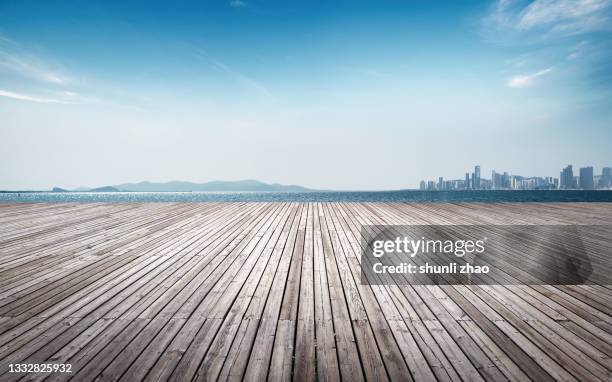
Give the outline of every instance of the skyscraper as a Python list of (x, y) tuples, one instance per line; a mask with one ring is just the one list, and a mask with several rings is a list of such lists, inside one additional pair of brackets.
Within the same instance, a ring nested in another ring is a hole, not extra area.
[(476, 165), (474, 169), (474, 180), (473, 178), (474, 185), (474, 189), (480, 189), (480, 180), (481, 176), (480, 171), (480, 166), (478, 165)]
[(506, 188), (506, 187), (503, 181), (504, 178), (502, 174), (498, 173), (496, 173), (494, 169), (492, 172), (491, 181), (493, 190), (494, 189), (501, 189)]
[(513, 185), (511, 184), (511, 180), (510, 176), (508, 172), (504, 172), (502, 176), (502, 187), (505, 188), (513, 188)]
[(579, 187), (582, 189), (594, 189), (593, 167), (583, 167), (585, 168), (580, 168), (579, 173)]
[(465, 189), (469, 189), (470, 187), (470, 178), (469, 173), (466, 173), (465, 176), (465, 180), (464, 187)]
[(444, 184), (443, 177), (439, 177), (438, 184), (438, 190), (443, 190), (444, 188)]
[(600, 181), (598, 186), (601, 188), (608, 188), (612, 187), (612, 168), (610, 167), (604, 167), (602, 170), (602, 174), (600, 178)]
[(563, 169), (560, 174), (560, 178), (559, 187), (561, 189), (571, 189), (575, 188), (574, 183), (574, 177), (573, 172), (572, 165), (569, 165)]

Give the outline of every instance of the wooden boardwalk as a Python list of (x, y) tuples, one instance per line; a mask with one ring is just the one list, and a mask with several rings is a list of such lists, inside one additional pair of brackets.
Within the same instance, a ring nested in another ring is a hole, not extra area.
[[(502, 286), (372, 286), (360, 284), (360, 225), (365, 224), (612, 224), (612, 204), (528, 204), (275, 203), (20, 204), (0, 204), (0, 380), (135, 380), (335, 380), (456, 381), (612, 381), (612, 286)], [(71, 363), (72, 373), (8, 373), (9, 363)], [(612, 246), (612, 237), (601, 238)]]

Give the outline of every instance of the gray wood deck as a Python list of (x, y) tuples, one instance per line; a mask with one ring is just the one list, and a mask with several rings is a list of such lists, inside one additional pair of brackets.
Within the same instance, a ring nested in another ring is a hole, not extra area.
[[(612, 285), (571, 286), (486, 286), (369, 286), (360, 284), (360, 225), (367, 224), (544, 224), (556, 223), (612, 225), (612, 204), (531, 204), (276, 203), (17, 204), (0, 204), (0, 379), (5, 380), (196, 380), (365, 380), (448, 381), (513, 380), (612, 381)], [(8, 374), (9, 363), (71, 363), (71, 374)], [(612, 245), (612, 237), (603, 238), (605, 244)]]

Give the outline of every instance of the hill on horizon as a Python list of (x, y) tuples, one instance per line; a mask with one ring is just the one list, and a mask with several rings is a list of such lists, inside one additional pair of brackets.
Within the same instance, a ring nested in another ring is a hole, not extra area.
[(284, 185), (276, 183), (269, 184), (255, 180), (240, 180), (238, 181), (213, 181), (202, 183), (189, 182), (185, 181), (155, 182), (144, 181), (136, 183), (127, 183), (111, 186), (121, 191), (146, 192), (180, 192), (203, 191), (259, 191), (288, 192), (307, 192), (316, 190), (297, 185)]

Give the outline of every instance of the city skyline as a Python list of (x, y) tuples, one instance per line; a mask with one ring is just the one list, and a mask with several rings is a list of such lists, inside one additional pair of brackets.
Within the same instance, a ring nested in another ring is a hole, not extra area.
[(612, 189), (612, 166), (603, 166), (599, 175), (595, 174), (593, 166), (580, 167), (578, 174), (574, 176), (573, 165), (569, 164), (560, 171), (558, 178), (553, 176), (527, 176), (512, 174), (507, 171), (499, 172), (492, 168), (490, 180), (481, 176), (481, 165), (475, 165), (472, 173), (466, 172), (464, 178), (446, 179), (440, 176), (437, 181), (433, 180), (420, 180), (418, 189), (423, 190), (434, 191), (445, 190), (502, 190), (506, 189), (525, 190), (566, 189), (575, 190)]

